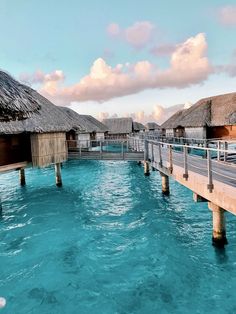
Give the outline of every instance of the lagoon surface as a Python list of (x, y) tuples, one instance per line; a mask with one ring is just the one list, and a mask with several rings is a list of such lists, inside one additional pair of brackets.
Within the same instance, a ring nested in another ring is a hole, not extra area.
[(0, 190), (3, 206), (3, 212), (0, 221), (0, 296), (5, 297), (7, 301), (6, 307), (0, 313), (19, 314), (63, 314), (105, 314), (214, 313), (236, 313), (236, 220), (233, 215), (227, 214), (227, 233), (229, 244), (225, 250), (217, 250), (211, 246), (211, 214), (205, 203), (195, 204), (192, 200), (192, 193), (177, 183), (170, 181), (171, 195), (167, 197), (161, 195), (161, 180), (158, 172), (152, 172), (150, 177), (144, 177), (142, 167), (133, 162), (71, 161), (64, 164), (62, 171), (63, 187), (58, 189), (54, 183), (54, 167), (26, 170), (26, 187), (19, 187), (17, 171), (0, 175)]

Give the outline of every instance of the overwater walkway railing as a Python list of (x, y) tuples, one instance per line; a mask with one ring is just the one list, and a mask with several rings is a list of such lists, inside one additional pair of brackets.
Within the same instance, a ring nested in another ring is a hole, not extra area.
[[(140, 150), (141, 145), (144, 152), (144, 170), (147, 175), (149, 172), (149, 165), (160, 172), (162, 179), (162, 190), (164, 194), (169, 194), (169, 176), (189, 189), (194, 192), (194, 201), (208, 202), (208, 207), (212, 210), (213, 218), (213, 244), (221, 246), (227, 243), (225, 229), (225, 225), (224, 210), (236, 214), (236, 165), (229, 160), (228, 156), (236, 154), (235, 149), (227, 149), (208, 147), (201, 147), (194, 145), (187, 145), (168, 143), (161, 141), (146, 139), (142, 139), (142, 144), (138, 143), (138, 137), (130, 138), (131, 144), (134, 150)], [(224, 158), (220, 158), (223, 154)]]
[(120, 160), (135, 161), (139, 161), (144, 159), (144, 153), (143, 149), (138, 151), (131, 148), (129, 139), (103, 139), (99, 140), (87, 140), (67, 141), (68, 151), (68, 158), (78, 159), (103, 160)]

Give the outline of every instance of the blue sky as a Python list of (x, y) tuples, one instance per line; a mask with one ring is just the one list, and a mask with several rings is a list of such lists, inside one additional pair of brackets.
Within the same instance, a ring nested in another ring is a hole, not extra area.
[[(0, 0), (1, 50), (0, 48), (1, 68), (11, 73), (14, 77), (22, 79), (46, 95), (57, 104), (70, 105), (79, 112), (103, 116), (116, 114), (123, 115), (141, 113), (140, 119), (158, 119), (159, 110), (171, 106), (187, 102), (194, 102), (203, 97), (235, 91), (236, 75), (236, 1), (161, 1), (153, 0), (139, 1), (127, 0), (113, 1), (47, 0)], [(161, 47), (165, 50), (168, 46), (172, 52), (158, 54)], [(174, 53), (178, 57), (175, 66), (170, 64)], [(89, 72), (96, 59), (94, 70), (94, 76)], [(189, 56), (188, 62), (183, 65), (181, 60)], [(113, 34), (114, 24), (119, 34)], [(135, 67), (140, 61), (138, 74)], [(87, 77), (82, 86), (80, 80)], [(116, 66), (122, 64), (122, 69)], [(152, 53), (156, 49), (157, 53)]]

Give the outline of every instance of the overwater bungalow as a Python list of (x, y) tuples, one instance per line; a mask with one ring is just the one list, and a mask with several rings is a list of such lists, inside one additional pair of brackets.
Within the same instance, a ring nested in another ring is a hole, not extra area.
[(146, 131), (148, 132), (152, 131), (151, 132), (155, 131), (159, 131), (160, 130), (160, 126), (155, 122), (148, 122), (145, 126)]
[(133, 129), (134, 133), (138, 133), (143, 132), (145, 131), (145, 127), (142, 123), (138, 122), (133, 122)]
[(67, 118), (69, 123), (72, 125), (72, 129), (66, 134), (66, 138), (68, 142), (69, 147), (75, 147), (77, 141), (81, 141), (83, 147), (89, 147), (91, 141), (103, 140), (105, 137), (105, 135), (108, 131), (108, 127), (90, 115), (82, 115), (69, 108), (65, 107), (60, 107), (60, 108)]
[(108, 133), (106, 136), (107, 139), (112, 139), (121, 138), (126, 139), (128, 135), (132, 134), (134, 131), (133, 122), (132, 118), (124, 117), (126, 118), (113, 118), (105, 119), (102, 121), (108, 128)]
[[(58, 174), (60, 171), (60, 164), (67, 159), (66, 134), (71, 128), (70, 121), (67, 120), (61, 110), (44, 97), (29, 87), (21, 84), (7, 75), (1, 75), (1, 81), (3, 88), (0, 89), (1, 93), (7, 91), (10, 100), (10, 97), (14, 98), (14, 91), (12, 88), (13, 85), (16, 91), (22, 89), (25, 93), (24, 98), (16, 100), (19, 106), (21, 100), (23, 99), (25, 103), (33, 101), (32, 103), (40, 110), (34, 113), (31, 112), (31, 116), (25, 120), (5, 121), (0, 121), (0, 171), (19, 169), (23, 170), (29, 163), (34, 167), (43, 167), (55, 163)], [(26, 118), (30, 114), (25, 114)], [(21, 93), (20, 97), (24, 97)]]
[(224, 139), (236, 138), (236, 93), (232, 93), (210, 97), (202, 99), (188, 109), (181, 110), (176, 113), (165, 122), (163, 123), (161, 127), (165, 135), (169, 137), (175, 137), (198, 138), (207, 139), (211, 138)]

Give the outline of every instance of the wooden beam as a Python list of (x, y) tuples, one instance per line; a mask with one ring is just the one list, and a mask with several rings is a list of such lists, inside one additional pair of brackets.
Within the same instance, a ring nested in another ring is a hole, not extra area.
[(27, 167), (27, 165), (30, 163), (26, 161), (23, 162), (15, 163), (7, 165), (1, 166), (0, 167), (0, 172), (5, 172), (15, 170), (19, 170), (19, 169)]

